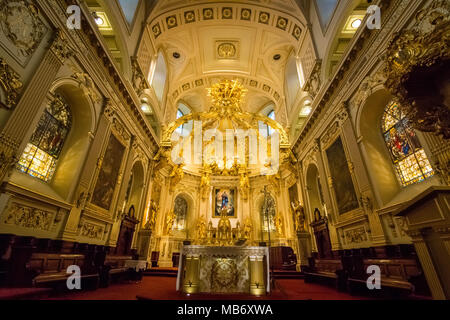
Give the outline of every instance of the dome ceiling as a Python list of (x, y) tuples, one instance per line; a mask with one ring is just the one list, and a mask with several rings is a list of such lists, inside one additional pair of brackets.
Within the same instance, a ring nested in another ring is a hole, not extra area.
[(222, 78), (239, 79), (249, 90), (246, 107), (247, 111), (255, 112), (273, 101), (279, 109), (283, 105), (284, 87), (284, 71), (287, 59), (292, 54), (297, 55), (307, 33), (304, 16), (294, 1), (289, 0), (267, 1), (226, 2), (202, 3), (198, 1), (179, 1), (165, 0), (157, 3), (147, 22), (153, 45), (156, 50), (162, 50), (169, 66), (169, 83), (167, 108), (182, 99), (197, 111), (206, 111), (209, 107), (205, 89)]

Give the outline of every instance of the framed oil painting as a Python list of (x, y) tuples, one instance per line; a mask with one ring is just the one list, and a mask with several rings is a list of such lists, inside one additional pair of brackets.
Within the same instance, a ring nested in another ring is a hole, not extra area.
[(213, 200), (214, 212), (214, 217), (221, 217), (221, 212), (224, 208), (228, 209), (228, 217), (236, 217), (236, 210), (237, 198), (236, 200), (237, 190), (234, 188), (214, 188)]
[(111, 134), (108, 145), (106, 150), (92, 197), (91, 203), (99, 207), (109, 211), (110, 209), (121, 166), (123, 159), (125, 148), (114, 135)]
[(342, 214), (359, 208), (359, 204), (347, 160), (341, 138), (339, 137), (326, 151), (330, 171), (334, 184), (334, 190), (339, 213)]

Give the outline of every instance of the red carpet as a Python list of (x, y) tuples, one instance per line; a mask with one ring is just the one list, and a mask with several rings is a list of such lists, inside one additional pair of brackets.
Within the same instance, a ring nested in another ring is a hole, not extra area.
[(292, 279), (283, 279), (277, 280), (277, 287), (270, 296), (265, 296), (260, 298), (244, 295), (195, 295), (188, 297), (176, 292), (176, 278), (162, 277), (144, 277), (142, 282), (113, 285), (108, 288), (100, 289), (93, 291), (74, 293), (70, 293), (63, 296), (51, 298), (57, 300), (136, 300), (137, 296), (153, 300), (188, 300), (203, 299), (208, 300), (212, 299), (235, 300), (246, 300), (250, 299), (257, 300), (354, 300), (369, 299), (352, 296), (346, 293), (337, 292), (335, 289), (315, 284), (304, 283), (304, 280)]

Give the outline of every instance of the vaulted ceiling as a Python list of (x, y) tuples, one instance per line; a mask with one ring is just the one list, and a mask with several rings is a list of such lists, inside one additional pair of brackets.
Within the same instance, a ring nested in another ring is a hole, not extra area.
[(269, 103), (274, 102), (278, 109), (283, 108), (284, 84), (286, 63), (290, 55), (297, 55), (307, 34), (306, 19), (294, 0), (271, 0), (238, 2), (232, 1), (208, 3), (196, 0), (185, 1), (165, 0), (157, 3), (147, 22), (154, 48), (163, 52), (168, 66), (169, 87), (167, 93), (171, 103), (183, 101), (196, 111), (203, 111), (209, 108), (205, 88), (220, 79), (227, 78), (240, 79), (249, 90), (245, 110), (253, 112), (257, 112)]

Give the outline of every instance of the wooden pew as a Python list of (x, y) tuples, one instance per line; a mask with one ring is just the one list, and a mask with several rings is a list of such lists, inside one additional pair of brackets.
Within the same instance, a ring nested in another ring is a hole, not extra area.
[(331, 285), (339, 289), (342, 281), (341, 277), (343, 268), (342, 263), (340, 259), (323, 259), (311, 258), (309, 267), (303, 272), (305, 276), (305, 282), (317, 282)]
[[(372, 295), (387, 295), (401, 297), (407, 296), (417, 291), (414, 283), (420, 281), (420, 279), (423, 274), (420, 267), (415, 259), (397, 258), (385, 258), (381, 259), (373, 258), (366, 258), (362, 260), (362, 272), (357, 272), (348, 276), (347, 283), (348, 291), (352, 294), (368, 293)], [(367, 268), (372, 265), (379, 266), (381, 271), (381, 290), (369, 290), (367, 287), (367, 280), (370, 275), (367, 272)]]
[(128, 272), (128, 268), (125, 267), (125, 261), (134, 259), (132, 256), (121, 256), (107, 255), (104, 264), (106, 268), (105, 271), (108, 272), (106, 283), (103, 284), (108, 287), (112, 283), (117, 283), (128, 279), (129, 274)]
[(67, 290), (67, 278), (72, 275), (67, 273), (67, 268), (72, 265), (80, 266), (81, 272), (81, 283), (82, 289), (97, 289), (98, 287), (99, 274), (94, 272), (86, 267), (84, 254), (71, 254), (49, 253), (33, 253), (27, 265), (27, 269), (32, 279), (32, 286), (39, 288), (52, 288), (58, 291), (63, 291)]

